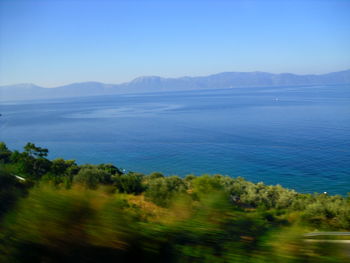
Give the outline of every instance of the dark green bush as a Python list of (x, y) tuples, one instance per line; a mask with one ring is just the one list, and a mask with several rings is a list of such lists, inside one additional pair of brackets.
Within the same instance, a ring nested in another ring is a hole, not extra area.
[(154, 179), (149, 182), (148, 187), (145, 193), (146, 197), (156, 204), (162, 206), (168, 206), (176, 195), (186, 193), (187, 187), (183, 180), (176, 176), (169, 176), (171, 177), (158, 178)]
[(73, 179), (75, 183), (81, 184), (90, 189), (94, 189), (98, 187), (99, 184), (112, 184), (112, 178), (111, 174), (106, 171), (102, 169), (99, 169), (95, 167), (87, 167), (89, 166), (81, 168), (77, 175)]
[(144, 188), (143, 183), (142, 185), (142, 180), (144, 176), (141, 174), (135, 173), (129, 172), (131, 173), (115, 176), (113, 178), (114, 184), (117, 188), (118, 191), (122, 193), (135, 194), (139, 194), (143, 192)]

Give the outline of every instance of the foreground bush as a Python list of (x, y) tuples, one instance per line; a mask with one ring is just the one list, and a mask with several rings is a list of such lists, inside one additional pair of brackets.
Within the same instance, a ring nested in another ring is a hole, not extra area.
[(330, 249), (322, 248), (322, 244), (304, 242), (302, 236), (307, 229), (301, 226), (296, 227), (282, 217), (262, 211), (256, 210), (247, 211), (231, 203), (224, 191), (214, 191), (204, 195), (193, 196), (191, 194), (172, 197), (168, 208), (160, 208), (138, 196), (107, 192), (102, 188), (98, 190), (90, 190), (77, 186), (70, 189), (58, 188), (51, 185), (41, 184), (30, 191), (29, 196), (21, 200), (13, 211), (8, 214), (1, 229), (0, 244), (1, 262), (141, 262), (272, 262), (306, 262), (341, 262), (346, 259), (344, 249), (334, 246)]
[(57, 159), (52, 161), (45, 158), (48, 151), (33, 144), (27, 144), (23, 153), (9, 151), (4, 143), (0, 145), (0, 262), (200, 262), (311, 262), (348, 262), (350, 246), (346, 243), (309, 240), (303, 237), (304, 233), (316, 231), (350, 231), (350, 197), (332, 196), (325, 194), (302, 194), (282, 187), (249, 182), (241, 178), (234, 178), (218, 175), (189, 176), (182, 178), (175, 176), (167, 177), (160, 173), (145, 175), (131, 172), (125, 173), (111, 164), (91, 165), (78, 165), (72, 160)]

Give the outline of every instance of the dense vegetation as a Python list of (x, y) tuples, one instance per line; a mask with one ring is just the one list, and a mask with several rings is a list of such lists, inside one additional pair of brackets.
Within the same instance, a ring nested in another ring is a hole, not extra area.
[(317, 231), (350, 231), (350, 197), (332, 196), (325, 194), (302, 194), (282, 187), (249, 182), (240, 177), (234, 178), (218, 175), (187, 176), (183, 178), (175, 176), (165, 176), (158, 172), (147, 175), (131, 172), (124, 173), (112, 164), (89, 165), (77, 165), (75, 161), (59, 159), (47, 160), (48, 150), (29, 143), (25, 146), (23, 152), (9, 150), (4, 143), (0, 143), (0, 262), (181, 262), (349, 262), (349, 244), (319, 242), (303, 237), (305, 233)]

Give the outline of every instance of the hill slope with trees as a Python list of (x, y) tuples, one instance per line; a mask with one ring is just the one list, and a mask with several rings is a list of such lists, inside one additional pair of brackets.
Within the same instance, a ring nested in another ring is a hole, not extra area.
[(307, 237), (303, 236), (310, 232), (331, 231), (350, 232), (350, 197), (332, 196), (324, 193), (304, 194), (278, 185), (274, 186), (249, 182), (240, 177), (234, 178), (218, 175), (187, 176), (183, 178), (175, 176), (165, 176), (158, 172), (147, 175), (133, 172), (124, 173), (112, 164), (90, 165), (77, 165), (74, 160), (48, 159), (48, 150), (29, 143), (24, 148), (23, 152), (9, 150), (5, 143), (0, 143), (0, 262), (7, 262), (134, 262), (346, 262), (349, 258), (349, 244), (345, 242), (344, 236), (332, 235), (333, 241), (323, 236)]

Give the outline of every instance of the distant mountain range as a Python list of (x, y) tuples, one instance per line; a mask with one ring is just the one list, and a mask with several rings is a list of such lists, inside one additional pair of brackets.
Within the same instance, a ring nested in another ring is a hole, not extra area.
[(269, 87), (288, 86), (311, 85), (321, 85), (344, 84), (350, 83), (350, 70), (318, 75), (299, 75), (288, 73), (276, 74), (261, 72), (226, 72), (207, 76), (197, 77), (165, 78), (154, 76), (140, 77), (126, 83), (118, 84), (106, 84), (98, 82), (84, 82), (71, 84), (54, 88), (46, 88), (31, 84), (21, 84), (6, 86), (0, 86), (0, 101), (43, 99), (70, 97), (133, 93), (159, 92), (168, 91), (191, 90), (214, 89), (219, 89), (241, 87)]

